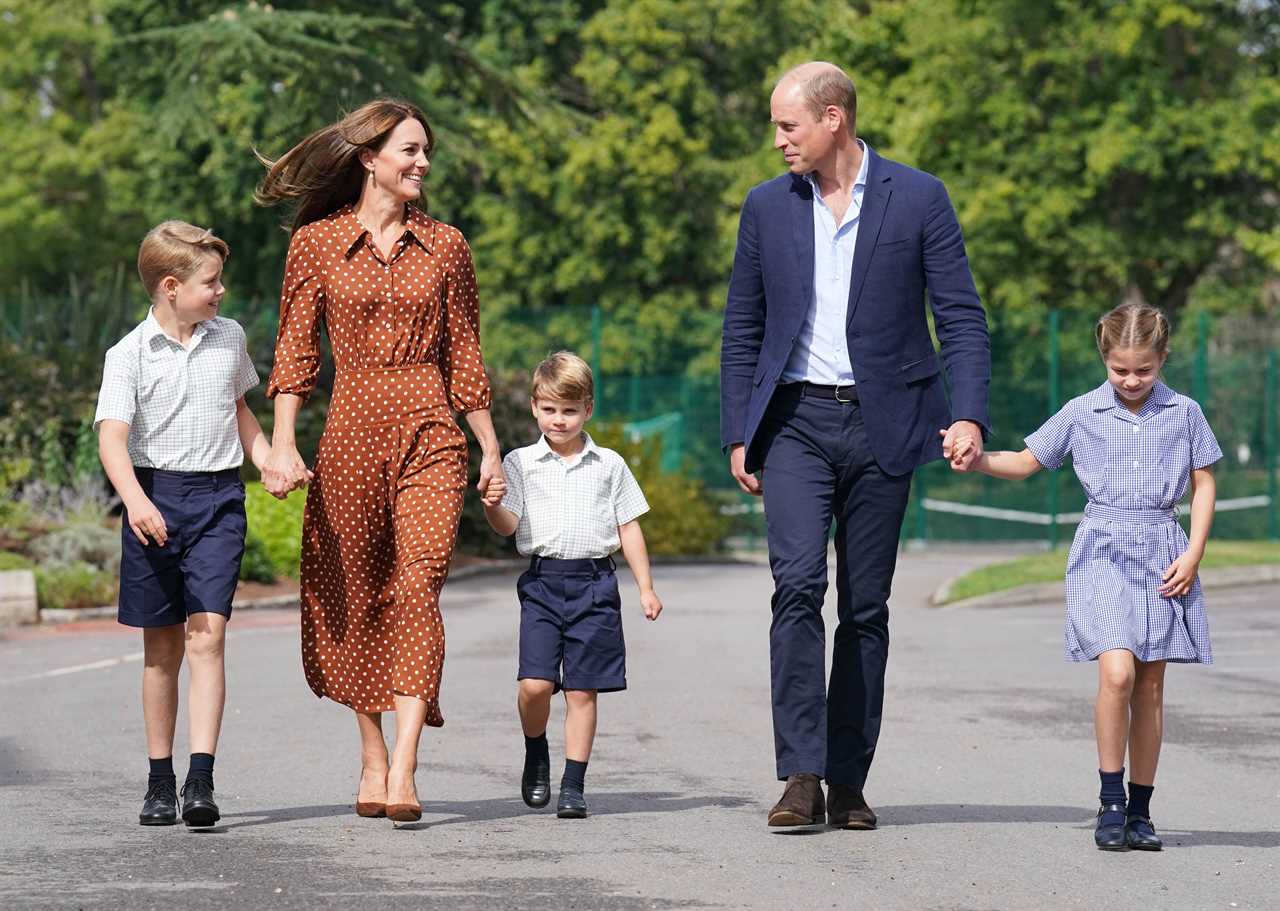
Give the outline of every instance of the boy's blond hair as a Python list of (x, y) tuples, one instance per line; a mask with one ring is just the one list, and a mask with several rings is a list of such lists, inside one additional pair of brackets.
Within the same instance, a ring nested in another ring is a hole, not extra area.
[(172, 275), (180, 281), (186, 281), (213, 255), (224, 263), (229, 256), (229, 246), (209, 230), (178, 220), (170, 220), (158, 224), (149, 231), (140, 244), (138, 256), (138, 272), (148, 296), (154, 298), (162, 278)]
[(533, 399), (568, 401), (593, 401), (594, 395), (593, 375), (590, 367), (582, 358), (571, 352), (562, 350), (544, 359), (534, 370), (531, 385), (531, 395)]

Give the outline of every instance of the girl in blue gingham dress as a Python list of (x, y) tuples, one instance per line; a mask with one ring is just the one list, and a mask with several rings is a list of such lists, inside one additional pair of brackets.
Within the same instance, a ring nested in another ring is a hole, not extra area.
[[(1102, 791), (1094, 841), (1099, 848), (1159, 850), (1162, 845), (1151, 823), (1149, 807), (1162, 736), (1163, 682), (1166, 662), (1212, 664), (1212, 656), (1203, 595), (1197, 574), (1214, 513), (1215, 485), (1210, 466), (1223, 455), (1198, 403), (1161, 383), (1158, 374), (1167, 357), (1168, 322), (1159, 309), (1128, 303), (1102, 317), (1095, 328), (1098, 348), (1107, 370), (1107, 382), (1072, 400), (1027, 439), (1024, 451), (985, 453), (972, 467), (997, 478), (1022, 479), (1043, 468), (1058, 469), (1069, 453), (1089, 500), (1067, 561), (1065, 647), (1067, 660), (1100, 662), (1095, 720)], [(1190, 538), (1178, 524), (1174, 507), (1191, 487)], [(1126, 747), (1131, 770), (1127, 805), (1123, 781)], [(972, 441), (961, 444), (953, 458), (958, 463)]]

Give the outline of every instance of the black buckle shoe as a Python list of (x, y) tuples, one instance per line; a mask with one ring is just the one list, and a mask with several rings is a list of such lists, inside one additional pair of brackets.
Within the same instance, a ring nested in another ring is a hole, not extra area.
[(182, 789), (182, 818), (188, 827), (205, 827), (214, 825), (220, 818), (219, 810), (213, 798), (214, 789), (211, 783), (201, 778), (188, 779)]
[(1126, 844), (1132, 849), (1139, 850), (1158, 851), (1162, 850), (1162, 841), (1156, 833), (1150, 818), (1137, 815), (1129, 815), (1126, 822), (1125, 831)]
[(549, 759), (526, 756), (521, 785), (521, 793), (524, 803), (531, 808), (541, 808), (546, 806), (550, 799), (550, 766)]
[(176, 781), (171, 777), (170, 779), (150, 785), (145, 795), (142, 809), (139, 815), (140, 825), (157, 826), (175, 825), (177, 819), (177, 804)]
[(575, 789), (562, 787), (557, 805), (557, 817), (564, 819), (581, 819), (587, 816), (587, 804), (583, 792)]
[(1122, 823), (1104, 823), (1104, 815), (1111, 813), (1125, 814), (1126, 808), (1124, 804), (1115, 803), (1102, 805), (1098, 811), (1095, 832), (1095, 845), (1102, 850), (1123, 850), (1128, 847), (1126, 840), (1126, 825)]

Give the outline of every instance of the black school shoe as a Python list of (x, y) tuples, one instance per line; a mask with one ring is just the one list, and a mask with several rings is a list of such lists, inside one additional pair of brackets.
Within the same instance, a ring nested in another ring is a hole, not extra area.
[(174, 779), (168, 780), (150, 785), (145, 795), (142, 809), (139, 815), (139, 824), (149, 826), (166, 826), (175, 824), (177, 820), (177, 802), (176, 783)]
[(1158, 851), (1162, 850), (1162, 841), (1156, 833), (1150, 818), (1131, 814), (1127, 819), (1125, 830), (1125, 840), (1129, 848), (1136, 850)]
[(562, 787), (557, 805), (557, 817), (564, 819), (581, 819), (587, 816), (587, 803), (583, 792), (572, 788)]
[(1104, 814), (1114, 813), (1125, 814), (1126, 809), (1125, 804), (1103, 804), (1098, 812), (1095, 830), (1095, 844), (1101, 850), (1117, 851), (1126, 849), (1128, 845), (1126, 839), (1126, 823), (1104, 823)]
[(541, 808), (546, 806), (550, 799), (550, 766), (549, 759), (537, 758), (526, 756), (521, 785), (521, 793), (524, 803), (531, 808)]
[(219, 810), (213, 798), (214, 789), (211, 783), (201, 778), (188, 779), (182, 789), (182, 818), (188, 827), (205, 827), (214, 825), (220, 818)]

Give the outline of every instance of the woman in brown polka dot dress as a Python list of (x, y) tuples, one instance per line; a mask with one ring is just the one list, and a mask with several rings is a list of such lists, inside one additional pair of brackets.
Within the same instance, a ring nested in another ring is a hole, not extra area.
[[(433, 220), (415, 206), (434, 142), (424, 114), (409, 104), (379, 99), (304, 140), (270, 166), (257, 197), (260, 204), (299, 201), (285, 268), (279, 332), (267, 396), (275, 398), (275, 427), (263, 481), (277, 497), (309, 481), (301, 557), (302, 655), (307, 681), (314, 692), (349, 706), (356, 712), (363, 750), (357, 813), (410, 821), (421, 817), (413, 779), (421, 727), (443, 725), (439, 697), (445, 643), (439, 600), (455, 541), (466, 481), (467, 445), (451, 411), (463, 412), (484, 451), (479, 486), (484, 501), (497, 502), (506, 488), (489, 409), (491, 395), (480, 351), (477, 291), (469, 248), (458, 229)], [(296, 412), (317, 382), (321, 324), (331, 343), (337, 375), (312, 478), (295, 447)], [(396, 711), (396, 743), (389, 760), (381, 726), (381, 712)]]

